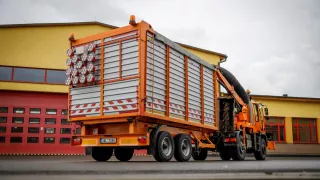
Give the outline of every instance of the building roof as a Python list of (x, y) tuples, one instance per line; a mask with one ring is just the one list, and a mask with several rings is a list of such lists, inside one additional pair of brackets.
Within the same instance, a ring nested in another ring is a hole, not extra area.
[(320, 98), (308, 97), (302, 97), (286, 96), (282, 96), (266, 95), (252, 95), (254, 94), (251, 95), (253, 99), (256, 98), (260, 99), (273, 100), (283, 100), (294, 101), (311, 102), (320, 102)]
[[(42, 27), (55, 26), (59, 26), (78, 25), (98, 25), (109, 28), (114, 29), (118, 28), (119, 27), (115, 26), (99, 22), (95, 21), (89, 21), (87, 22), (75, 22), (57, 23), (38, 23), (20, 24), (0, 24), (0, 28), (10, 28), (29, 27)], [(196, 47), (189, 45), (184, 44), (177, 42), (175, 42), (182, 46), (186, 48), (188, 48), (200, 51), (207, 53), (216, 55), (221, 57), (224, 58), (220, 60), (222, 60), (227, 58), (227, 55), (225, 54), (220, 53), (204, 49)]]

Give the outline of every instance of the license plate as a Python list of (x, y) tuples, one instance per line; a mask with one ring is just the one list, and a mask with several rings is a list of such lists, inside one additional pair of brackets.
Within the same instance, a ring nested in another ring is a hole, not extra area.
[(103, 144), (113, 144), (117, 142), (116, 138), (100, 138), (100, 143)]

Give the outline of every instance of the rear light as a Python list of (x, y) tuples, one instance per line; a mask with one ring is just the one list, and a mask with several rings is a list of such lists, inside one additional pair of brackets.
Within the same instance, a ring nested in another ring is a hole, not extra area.
[(90, 53), (88, 57), (88, 62), (94, 62), (95, 60), (95, 54), (94, 53)]
[(95, 80), (95, 78), (93, 74), (88, 74), (87, 77), (87, 81), (90, 82), (94, 82)]
[(87, 67), (85, 65), (83, 68), (82, 66), (81, 73), (81, 74), (86, 75), (88, 72)]
[(70, 66), (66, 71), (66, 75), (68, 76), (71, 75), (71, 74), (73, 70)]
[(87, 66), (88, 71), (90, 72), (94, 72), (95, 70), (95, 65), (94, 67), (93, 63), (88, 63)]
[(84, 75), (80, 75), (80, 79), (79, 77), (80, 80), (79, 80), (81, 84), (87, 83), (86, 82), (86, 76)]
[(77, 69), (81, 69), (83, 65), (83, 62), (81, 61), (77, 61), (76, 66)]
[(88, 58), (88, 56), (85, 52), (83, 55), (82, 53), (81, 59), (83, 62), (87, 60)]
[(72, 62), (71, 58), (68, 58), (66, 61), (66, 65), (69, 66), (73, 63)]
[(138, 142), (141, 143), (147, 143), (147, 137), (145, 136), (139, 136), (138, 138)]
[(82, 141), (81, 138), (77, 138), (73, 139), (73, 145), (81, 145)]
[(79, 77), (78, 76), (74, 76), (72, 80), (72, 83), (75, 85), (79, 83)]
[(74, 49), (70, 48), (71, 49), (68, 49), (66, 53), (68, 55), (66, 56), (72, 57), (74, 54)]
[(76, 64), (76, 63), (79, 59), (79, 57), (75, 55), (75, 56), (72, 57), (72, 63), (75, 64)]
[(77, 76), (79, 73), (78, 69), (73, 69), (72, 74), (72, 76)]
[(90, 52), (94, 52), (96, 47), (97, 46), (93, 43), (89, 45), (88, 50)]
[(72, 78), (70, 76), (66, 79), (65, 84), (67, 85), (71, 85), (72, 81)]
[(237, 139), (235, 138), (225, 138), (224, 141), (226, 143), (232, 142), (236, 142)]

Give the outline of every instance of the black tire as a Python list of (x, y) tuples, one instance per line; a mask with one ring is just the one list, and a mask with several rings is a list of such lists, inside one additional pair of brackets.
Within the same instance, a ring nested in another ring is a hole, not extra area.
[(223, 150), (219, 152), (219, 157), (220, 155), (221, 160), (227, 161), (231, 159), (231, 154), (229, 150), (223, 149), (225, 150)]
[(115, 157), (120, 161), (128, 161), (132, 158), (134, 153), (134, 149), (132, 148), (116, 148), (115, 151)]
[(176, 160), (180, 162), (184, 162), (189, 161), (192, 155), (192, 145), (190, 136), (186, 134), (179, 134), (175, 136), (174, 141), (175, 145), (175, 149), (174, 156)]
[(232, 159), (238, 161), (240, 161), (245, 160), (246, 154), (246, 149), (243, 143), (243, 136), (240, 134), (237, 140), (237, 147), (236, 147), (232, 149)]
[(113, 148), (107, 147), (94, 147), (93, 146), (91, 155), (93, 159), (100, 162), (107, 161), (110, 159), (113, 153)]
[(202, 161), (206, 160), (208, 152), (208, 150), (207, 149), (201, 148), (199, 153), (194, 152), (192, 155), (193, 159), (197, 161)]
[(158, 162), (167, 162), (171, 160), (174, 155), (174, 150), (175, 150), (173, 138), (172, 138), (171, 134), (165, 131), (160, 131), (158, 134), (157, 138), (156, 149), (154, 157)]
[(261, 140), (261, 151), (255, 151), (254, 154), (256, 160), (265, 160), (267, 155), (267, 151), (266, 146), (267, 148), (266, 141), (263, 137)]

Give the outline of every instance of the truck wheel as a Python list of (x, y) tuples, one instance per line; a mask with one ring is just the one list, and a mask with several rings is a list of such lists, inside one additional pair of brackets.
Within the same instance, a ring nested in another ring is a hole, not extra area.
[(107, 147), (94, 147), (92, 148), (92, 152), (91, 154), (93, 159), (100, 162), (106, 161), (110, 159), (113, 153), (113, 148)]
[(158, 133), (157, 144), (156, 149), (154, 157), (158, 162), (167, 162), (171, 160), (174, 154), (175, 147), (174, 146), (174, 142), (172, 137), (171, 134), (165, 131), (161, 131)]
[(199, 153), (194, 152), (192, 155), (193, 159), (197, 161), (203, 161), (207, 158), (208, 150), (203, 148), (201, 148)]
[(232, 151), (233, 149), (232, 158), (233, 160), (240, 161), (244, 160), (246, 156), (246, 149), (243, 143), (243, 136), (241, 135), (239, 135), (239, 139), (237, 139), (237, 147), (233, 148)]
[(261, 151), (255, 151), (254, 154), (256, 160), (265, 160), (266, 158), (267, 152), (266, 145), (266, 141), (263, 137), (261, 140)]
[(191, 140), (189, 136), (190, 135), (184, 134), (179, 134), (175, 136), (174, 141), (175, 145), (175, 149), (174, 156), (177, 161), (182, 162), (189, 161), (190, 157), (191, 159), (192, 151), (192, 145)]
[(221, 160), (227, 161), (231, 159), (231, 155), (229, 151), (230, 150), (223, 150), (219, 152), (219, 157), (220, 155)]
[(115, 157), (120, 161), (128, 161), (132, 158), (134, 153), (134, 149), (132, 148), (116, 148), (115, 151)]

